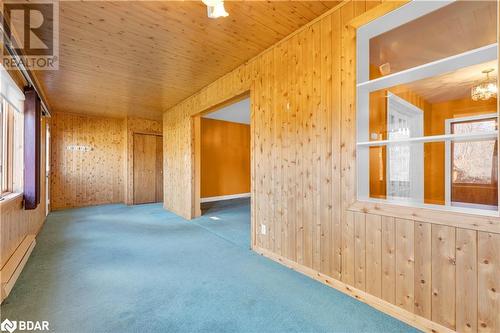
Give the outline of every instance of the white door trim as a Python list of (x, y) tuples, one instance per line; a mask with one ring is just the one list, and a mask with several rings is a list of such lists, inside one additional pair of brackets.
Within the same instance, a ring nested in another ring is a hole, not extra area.
[[(412, 157), (417, 156), (421, 156), (414, 164), (412, 161), (413, 169), (410, 175), (411, 195), (410, 201), (424, 202), (424, 158), (423, 143), (409, 143)], [(411, 136), (422, 137), (424, 130), (424, 114), (423, 110), (394, 94), (388, 91), (387, 94), (387, 130), (389, 131), (391, 111), (389, 104), (391, 103), (397, 107), (399, 112), (411, 116), (416, 122), (414, 128), (415, 133)], [(389, 152), (387, 152), (386, 167), (386, 188), (387, 198), (393, 200), (401, 200), (398, 198), (389, 197), (390, 189), (390, 177), (389, 156)]]
[(251, 197), (251, 193), (242, 193), (238, 194), (228, 195), (209, 197), (201, 198), (200, 202), (203, 203), (218, 201), (235, 199), (240, 198), (246, 198)]

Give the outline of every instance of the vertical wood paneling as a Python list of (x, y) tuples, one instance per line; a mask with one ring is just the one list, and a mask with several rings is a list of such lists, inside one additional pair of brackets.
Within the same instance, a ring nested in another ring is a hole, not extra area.
[(456, 306), (456, 332), (477, 332), (477, 242), (477, 231), (456, 228), (456, 286), (455, 290)]
[(313, 41), (312, 38), (313, 35), (312, 26), (310, 26), (301, 34), (302, 38), (302, 60), (303, 66), (301, 66), (302, 74), (302, 110), (301, 108), (302, 124), (303, 151), (301, 167), (302, 165), (303, 184), (302, 182), (303, 206), (302, 215), (304, 220), (302, 224), (304, 241), (303, 245), (304, 263), (307, 267), (312, 267), (312, 254), (313, 250), (312, 241), (312, 234), (314, 229), (313, 202), (312, 167), (313, 163), (312, 159), (313, 155), (312, 150), (312, 117), (313, 113), (312, 105), (311, 90), (312, 86), (311, 82), (313, 57), (312, 52)]
[(379, 216), (371, 214), (366, 214), (366, 291), (371, 294), (380, 298), (382, 297), (382, 218)]
[[(356, 211), (351, 204), (356, 200), (355, 129), (355, 31), (349, 24), (353, 18), (376, 6), (379, 1), (367, 2), (345, 2), (335, 11), (298, 32), (168, 111), (164, 113), (165, 170), (171, 182), (165, 181), (165, 207), (188, 218), (190, 213), (191, 177), (183, 171), (192, 169), (189, 118), (250, 89), (252, 98), (253, 186), (252, 214), (256, 228), (256, 247), (284, 257), (311, 272), (319, 272), (357, 288), (417, 315), (419, 319), (428, 318), (461, 331), (474, 331), (475, 303), (481, 313), (477, 318), (477, 330), (495, 331), (497, 323), (496, 310), (498, 306), (497, 285), (493, 278), (498, 270), (497, 237), (492, 240), (484, 232), (474, 245), (474, 231), (458, 230), (426, 219), (426, 223), (411, 220), (419, 216), (408, 214), (407, 220)], [(368, 16), (374, 18), (386, 11), (374, 9)], [(260, 234), (260, 224), (267, 225), (267, 235)], [(477, 267), (477, 284), (473, 279)], [(401, 3), (389, 5), (395, 9)], [(480, 250), (474, 254), (475, 245)], [(475, 292), (480, 299), (475, 301)]]
[[(342, 91), (341, 94), (341, 136), (341, 159), (342, 163), (341, 186), (342, 190), (341, 193), (342, 211), (344, 212), (354, 200), (356, 196), (355, 169), (355, 120), (355, 105), (354, 101), (355, 91), (355, 32), (353, 28), (349, 27), (348, 23), (354, 16), (354, 8), (355, 0), (343, 6), (340, 10), (341, 18), (341, 57), (342, 61), (341, 82)], [(342, 216), (342, 222), (346, 218)]]
[(286, 139), (284, 135), (285, 125), (284, 117), (286, 113), (285, 108), (285, 103), (284, 92), (286, 88), (285, 70), (280, 64), (285, 55), (285, 50), (282, 45), (274, 50), (275, 60), (275, 76), (274, 80), (278, 83), (274, 85), (275, 89), (274, 100), (275, 105), (274, 134), (275, 145), (274, 148), (275, 152), (273, 157), (275, 165), (273, 172), (275, 173), (274, 179), (276, 195), (275, 198), (279, 198), (275, 203), (274, 212), (276, 227), (275, 243), (276, 253), (283, 254), (282, 243), (284, 229), (284, 225), (286, 206), (287, 201), (284, 193), (285, 177), (285, 164), (284, 151)]
[(332, 96), (331, 121), (328, 125), (332, 127), (331, 133), (332, 137), (331, 143), (332, 147), (331, 161), (332, 165), (332, 200), (331, 204), (333, 212), (332, 249), (332, 276), (340, 280), (342, 275), (342, 211), (343, 207), (341, 197), (341, 159), (338, 157), (341, 156), (341, 107), (342, 105), (341, 96), (341, 26), (340, 11), (336, 11), (331, 15), (332, 33), (332, 80), (333, 88), (326, 87), (326, 91), (332, 91)]
[(342, 226), (342, 281), (350, 285), (354, 285), (355, 279), (355, 242), (354, 238), (355, 220), (355, 216), (353, 212), (347, 211)]
[(156, 177), (156, 202), (163, 202), (163, 138), (160, 136), (156, 136), (156, 171), (155, 169)]
[(396, 304), (396, 234), (395, 219), (391, 217), (382, 217), (382, 289), (382, 298), (387, 301), (393, 304)]
[[(285, 118), (286, 126), (286, 157), (286, 180), (285, 188), (286, 194), (286, 214), (284, 217), (286, 225), (286, 246), (284, 245), (286, 249), (286, 257), (292, 260), (296, 259), (295, 246), (295, 208), (294, 191), (295, 165), (294, 126), (295, 112), (293, 90), (294, 74), (294, 70), (285, 70), (286, 80), (287, 85), (284, 89), (285, 106), (286, 114)], [(289, 68), (293, 68), (294, 60), (294, 55), (291, 42), (283, 45), (286, 55), (284, 64)]]
[(366, 214), (356, 212), (355, 215), (354, 238), (355, 256), (355, 287), (362, 290), (365, 290), (366, 284)]
[(320, 92), (322, 80), (321, 79), (322, 45), (321, 41), (322, 35), (322, 28), (321, 23), (311, 26), (313, 61), (313, 68), (311, 80), (311, 111), (310, 115), (312, 120), (311, 125), (311, 137), (312, 153), (311, 157), (312, 163), (311, 175), (312, 179), (312, 199), (313, 231), (312, 241), (313, 249), (313, 269), (321, 272), (321, 252), (322, 230), (321, 188), (321, 184), (323, 176), (322, 171), (322, 154), (321, 147), (328, 144), (321, 139), (326, 136), (322, 131), (324, 112), (322, 108), (321, 92)]
[[(90, 117), (63, 113), (55, 113), (51, 119), (52, 125), (51, 156), (51, 208), (56, 210), (64, 208), (123, 202), (124, 198), (124, 143), (123, 120), (118, 119)], [(68, 150), (68, 146), (85, 146), (90, 147), (91, 151), (82, 151)]]
[(395, 285), (396, 289), (395, 298), (396, 304), (406, 310), (413, 312), (414, 304), (414, 222), (410, 220), (399, 219), (395, 219), (396, 241), (396, 281)]
[(303, 82), (303, 73), (305, 64), (303, 61), (303, 57), (302, 53), (305, 31), (301, 31), (297, 36), (296, 43), (296, 63), (295, 67), (296, 79), (296, 125), (296, 134), (298, 138), (298, 142), (296, 142), (296, 163), (297, 169), (296, 173), (297, 177), (296, 193), (297, 203), (296, 201), (297, 232), (296, 236), (297, 244), (297, 262), (304, 265), (304, 215), (303, 211), (304, 195), (303, 189), (304, 177), (303, 166), (305, 162), (302, 154), (304, 147), (304, 115), (302, 111), (305, 107), (304, 89)]
[[(46, 125), (49, 121), (45, 118), (42, 118), (41, 133), (41, 156), (40, 179), (41, 183), (40, 192), (40, 203), (35, 210), (24, 210), (22, 204), (23, 198), (21, 194), (14, 198), (5, 200), (0, 202), (0, 267), (3, 267), (27, 235), (37, 235), (45, 220), (46, 214), (46, 179), (45, 175), (46, 169)], [(18, 119), (16, 114), (16, 121), (19, 121), (23, 124), (21, 115)], [(15, 174), (20, 170), (13, 170), (14, 177), (19, 176)]]
[(431, 250), (432, 246), (431, 241), (431, 224), (427, 223), (417, 222), (415, 224), (415, 241), (414, 239), (415, 247), (415, 289), (414, 312), (419, 315), (431, 319), (431, 269), (432, 257)]
[(455, 327), (455, 286), (456, 276), (455, 271), (456, 267), (455, 246), (455, 228), (451, 227), (436, 225), (432, 225), (432, 251), (433, 255), (432, 266), (432, 320), (452, 329)]
[(483, 232), (478, 232), (478, 332), (500, 332), (500, 240), (500, 234), (496, 234)]
[(331, 17), (327, 17), (321, 21), (321, 34), (320, 45), (321, 45), (319, 74), (320, 78), (319, 85), (316, 89), (320, 103), (321, 117), (317, 141), (319, 145), (320, 171), (316, 176), (320, 190), (319, 197), (319, 203), (320, 215), (318, 221), (320, 225), (321, 241), (320, 249), (321, 263), (320, 271), (326, 274), (334, 276), (335, 254), (332, 255), (332, 251), (335, 247), (335, 231), (334, 226), (336, 222), (333, 211), (333, 191), (332, 186), (334, 174), (332, 163), (332, 90), (327, 88), (332, 86), (333, 75), (332, 58), (332, 21)]

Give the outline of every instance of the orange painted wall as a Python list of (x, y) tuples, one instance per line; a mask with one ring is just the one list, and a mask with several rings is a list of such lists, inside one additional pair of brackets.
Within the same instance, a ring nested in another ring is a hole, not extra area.
[(201, 122), (201, 198), (250, 192), (250, 126), (243, 124), (203, 118), (202, 117)]
[[(424, 135), (428, 136), (445, 134), (445, 120), (448, 119), (496, 112), (496, 99), (475, 102), (468, 98), (432, 104), (429, 103), (403, 86), (391, 88), (391, 92), (424, 110)], [(424, 144), (424, 159), (425, 163), (424, 178), (424, 195), (426, 203), (443, 205), (445, 201), (445, 142), (434, 142)], [(385, 147), (371, 147), (370, 152), (370, 196), (374, 198), (386, 198)], [(386, 139), (387, 115), (385, 95), (388, 91), (382, 90), (371, 94), (370, 99), (371, 110), (370, 117), (370, 133), (376, 133), (380, 135), (379, 139)]]
[[(445, 121), (446, 119), (463, 117), (491, 113), (496, 113), (496, 99), (491, 99), (487, 101), (479, 101), (475, 102), (468, 98), (433, 104), (431, 110), (430, 117), (426, 117), (425, 122), (425, 135), (440, 135), (445, 134)], [(427, 143), (425, 149), (425, 197), (427, 203), (440, 204), (444, 204), (445, 198), (445, 145), (443, 142)]]

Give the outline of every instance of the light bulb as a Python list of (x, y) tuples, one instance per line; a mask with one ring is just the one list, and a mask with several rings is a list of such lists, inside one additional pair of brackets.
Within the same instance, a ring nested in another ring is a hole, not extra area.
[(226, 11), (224, 7), (224, 3), (223, 0), (202, 0), (202, 1), (207, 7), (207, 13), (209, 18), (213, 18), (226, 17), (229, 15)]

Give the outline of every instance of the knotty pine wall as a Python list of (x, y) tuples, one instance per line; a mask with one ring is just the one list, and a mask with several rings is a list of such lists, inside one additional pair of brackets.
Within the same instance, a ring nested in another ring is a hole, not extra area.
[[(128, 204), (133, 204), (133, 133), (156, 134), (161, 134), (161, 123), (157, 121), (137, 118), (129, 118), (123, 119), (89, 116), (66, 113), (55, 113), (52, 118), (51, 163), (51, 208), (55, 210), (69, 208), (124, 202)], [(87, 152), (67, 150), (72, 145), (92, 147), (92, 151)]]
[(21, 194), (12, 199), (8, 199), (0, 202), (0, 268), (3, 267), (8, 260), (19, 246), (26, 236), (31, 235), (37, 235), (45, 220), (46, 214), (46, 179), (45, 175), (46, 167), (46, 127), (48, 122), (47, 118), (42, 118), (41, 133), (41, 158), (40, 179), (41, 183), (40, 192), (40, 205), (34, 210), (24, 210), (22, 203), (23, 199)]
[[(386, 207), (356, 203), (355, 144), (355, 30), (351, 25), (378, 17), (402, 4), (393, 2), (346, 1), (330, 12), (164, 113), (163, 117), (165, 173), (165, 208), (189, 219), (195, 214), (194, 155), (192, 134), (193, 116), (250, 90), (252, 105), (252, 248), (259, 253), (323, 282), (425, 331), (500, 332), (500, 224), (498, 218), (487, 218), (400, 207)], [(267, 235), (256, 233), (261, 223), (267, 226)]]
[[(18, 247), (28, 235), (37, 235), (45, 220), (46, 214), (46, 179), (45, 175), (46, 169), (46, 151), (45, 147), (46, 139), (46, 127), (51, 121), (46, 118), (42, 118), (41, 133), (41, 153), (40, 164), (41, 162), (40, 174), (41, 188), (40, 205), (34, 210), (25, 211), (22, 206), (23, 196), (19, 195), (12, 199), (5, 200), (0, 202), (0, 268), (2, 268)], [(20, 72), (12, 70), (8, 70), (9, 74), (21, 90), (26, 83)], [(15, 170), (14, 177), (14, 189), (16, 192), (22, 189), (22, 181), (23, 175), (21, 170)], [(16, 123), (16, 132), (23, 131), (24, 122), (22, 121)], [(23, 157), (17, 154), (13, 163), (18, 164)], [(20, 148), (16, 145), (16, 151)], [(19, 137), (24, 137), (21, 133)]]
[[(59, 209), (124, 202), (124, 163), (125, 141), (123, 126), (124, 120), (120, 119), (99, 117), (93, 117), (68, 113), (55, 113), (52, 118), (51, 139), (51, 209), (55, 210)], [(68, 146), (90, 146), (92, 150), (87, 152), (68, 150)]]

